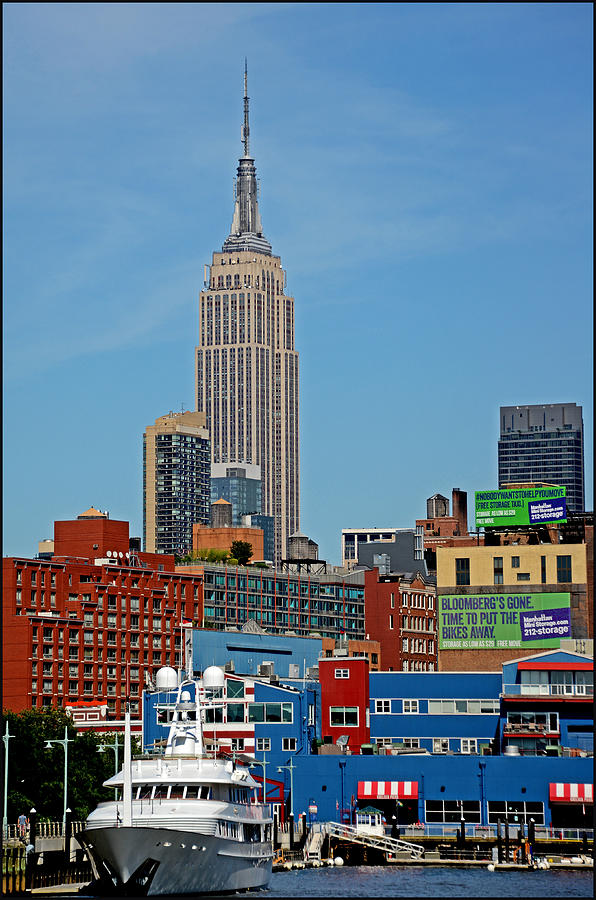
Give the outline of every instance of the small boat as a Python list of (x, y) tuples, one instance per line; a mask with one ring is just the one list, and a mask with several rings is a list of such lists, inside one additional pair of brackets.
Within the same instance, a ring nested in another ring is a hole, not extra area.
[(271, 877), (273, 852), (271, 842), (272, 822), (268, 807), (257, 799), (258, 785), (245, 765), (234, 759), (224, 759), (204, 753), (202, 723), (204, 710), (218, 705), (218, 692), (224, 677), (219, 667), (208, 667), (200, 680), (183, 682), (179, 685), (165, 752), (133, 760), (131, 755), (130, 716), (126, 714), (124, 766), (121, 772), (104, 782), (105, 787), (117, 789), (117, 798), (100, 804), (89, 816), (78, 839), (89, 856), (96, 881), (90, 886), (94, 892), (143, 896), (220, 893), (265, 888)]

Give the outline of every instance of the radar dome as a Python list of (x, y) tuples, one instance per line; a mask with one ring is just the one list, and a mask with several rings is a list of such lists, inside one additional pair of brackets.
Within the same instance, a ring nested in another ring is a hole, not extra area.
[(176, 670), (174, 668), (166, 666), (159, 669), (156, 674), (156, 688), (161, 691), (175, 689), (178, 685), (178, 678)]
[(225, 678), (224, 673), (221, 668), (214, 666), (208, 666), (203, 673), (203, 686), (208, 689), (223, 688)]

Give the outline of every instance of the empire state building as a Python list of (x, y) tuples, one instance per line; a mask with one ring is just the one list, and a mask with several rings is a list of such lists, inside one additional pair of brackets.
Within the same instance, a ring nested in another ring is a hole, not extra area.
[(234, 211), (231, 230), (220, 252), (214, 252), (211, 265), (206, 268), (205, 287), (199, 298), (199, 339), (196, 351), (196, 411), (204, 412), (211, 440), (212, 462), (239, 465), (246, 463), (261, 466), (262, 513), (274, 518), (276, 562), (286, 557), (288, 537), (299, 530), (299, 362), (294, 345), (294, 299), (285, 294), (286, 279), (280, 257), (273, 254), (271, 245), (264, 235), (258, 205), (255, 161), (249, 151), (249, 103), (245, 68), (244, 83), (244, 123), (242, 131), (243, 154), (237, 169)]

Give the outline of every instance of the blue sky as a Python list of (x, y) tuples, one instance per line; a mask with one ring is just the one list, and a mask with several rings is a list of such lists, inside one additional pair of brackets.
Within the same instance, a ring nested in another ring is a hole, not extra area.
[(239, 155), (244, 55), (248, 56), (252, 150), (257, 160), (264, 231), (288, 272), (288, 292), (296, 298), (296, 341), (301, 367), (301, 525), (330, 562), (339, 562), (342, 527), (412, 526), (432, 494), (496, 487), (499, 405), (576, 401), (585, 408), (587, 508), (593, 509), (592, 462), (592, 5), (586, 4), (4, 4), (4, 555), (32, 555), (58, 519), (72, 518), (92, 504), (131, 522), (131, 534), (142, 534), (142, 432), (159, 414), (194, 406), (194, 352), (203, 268), (228, 234), (233, 210), (233, 180)]

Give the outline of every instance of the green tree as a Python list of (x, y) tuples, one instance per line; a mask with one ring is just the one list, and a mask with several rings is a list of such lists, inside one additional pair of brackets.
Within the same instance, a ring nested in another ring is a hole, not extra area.
[(252, 555), (252, 543), (237, 540), (232, 543), (230, 550), (231, 556), (238, 560), (238, 564), (247, 566)]
[(106, 736), (90, 732), (77, 732), (70, 718), (63, 709), (43, 708), (16, 713), (5, 711), (3, 715), (2, 732), (8, 720), (10, 734), (14, 736), (9, 742), (7, 814), (9, 822), (16, 822), (19, 813), (28, 813), (34, 806), (40, 818), (61, 821), (63, 813), (64, 748), (54, 743), (49, 750), (45, 748), (45, 741), (64, 738), (64, 728), (67, 727), (67, 735), (73, 742), (68, 744), (68, 805), (75, 820), (84, 820), (100, 801), (110, 799), (112, 792), (103, 787), (103, 782), (114, 774), (114, 754), (96, 752)]
[(226, 562), (229, 558), (229, 554), (227, 550), (224, 550), (212, 548), (207, 551), (206, 559), (210, 562)]

